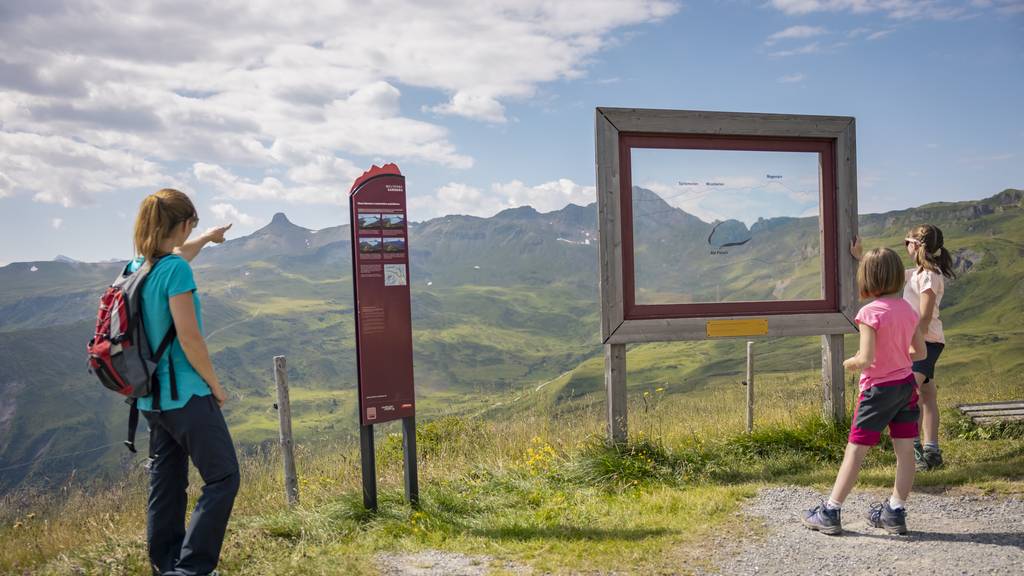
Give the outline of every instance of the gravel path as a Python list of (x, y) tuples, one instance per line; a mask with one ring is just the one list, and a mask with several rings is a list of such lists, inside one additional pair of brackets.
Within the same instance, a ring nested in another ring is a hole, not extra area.
[[(1024, 497), (1006, 497), (913, 493), (908, 506), (908, 536), (896, 536), (868, 526), (864, 516), (870, 504), (888, 497), (888, 491), (855, 491), (844, 507), (844, 535), (828, 536), (803, 528), (797, 514), (816, 505), (823, 495), (811, 489), (799, 487), (765, 488), (738, 513), (737, 523), (725, 531), (729, 533), (706, 544), (714, 552), (700, 564), (718, 567), (709, 572), (698, 572), (703, 576), (779, 576), (783, 575), (854, 576), (913, 574), (926, 576), (965, 575), (1024, 575)], [(434, 550), (410, 554), (380, 554), (377, 559), (384, 576), (484, 576), (495, 573), (521, 575), (535, 574), (527, 565), (497, 562), (491, 556), (475, 556)]]
[(504, 564), (496, 562), (492, 557), (481, 555), (474, 556), (437, 550), (430, 550), (411, 554), (380, 554), (377, 559), (383, 576), (485, 576), (492, 573), (495, 568), (500, 568), (503, 574), (524, 575), (533, 573), (529, 568), (511, 563)]
[(870, 504), (884, 499), (889, 493), (856, 491), (845, 503), (843, 511), (844, 535), (826, 536), (800, 526), (798, 513), (817, 504), (823, 495), (808, 488), (785, 487), (765, 489), (744, 508), (741, 518), (763, 526), (766, 533), (738, 542), (734, 539), (716, 541), (718, 575), (863, 575), (920, 574), (930, 576), (955, 575), (1024, 575), (1024, 498), (969, 495), (936, 495), (913, 493), (907, 507), (908, 536), (894, 536), (868, 526), (864, 516)]

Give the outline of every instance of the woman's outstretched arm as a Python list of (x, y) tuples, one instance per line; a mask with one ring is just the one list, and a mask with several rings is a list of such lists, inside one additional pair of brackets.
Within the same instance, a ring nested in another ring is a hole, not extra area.
[(211, 242), (217, 244), (219, 244), (225, 241), (225, 233), (231, 228), (232, 224), (211, 228), (195, 239), (187, 241), (181, 246), (175, 248), (174, 253), (180, 256), (190, 262), (195, 258), (206, 244)]

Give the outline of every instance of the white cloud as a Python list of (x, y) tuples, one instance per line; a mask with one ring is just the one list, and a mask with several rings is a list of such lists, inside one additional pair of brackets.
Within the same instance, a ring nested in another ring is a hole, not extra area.
[(14, 181), (1, 171), (0, 172), (0, 198), (2, 198), (13, 195), (14, 191)]
[(492, 215), (497, 212), (493, 205), (480, 189), (465, 184), (452, 182), (441, 187), (432, 195), (415, 196), (409, 199), (409, 210), (413, 219), (422, 220), (449, 214), (471, 215), (484, 217)]
[(1001, 162), (1012, 159), (1018, 154), (1010, 153), (996, 153), (998, 154), (976, 155), (967, 155), (958, 159), (958, 163), (976, 168), (983, 168), (987, 167), (991, 164)]
[(770, 4), (777, 9), (789, 15), (804, 15), (817, 12), (847, 12), (860, 14), (864, 13), (881, 12), (894, 19), (924, 19), (945, 20), (963, 17), (967, 12), (967, 7), (959, 4), (942, 0), (771, 0)]
[(893, 29), (885, 29), (887, 30), (882, 30), (871, 33), (872, 34), (867, 35), (866, 40), (872, 41), (880, 39), (891, 34), (896, 31)]
[(445, 125), (411, 117), (401, 104), (405, 86), (434, 100), (426, 110), (495, 123), (507, 121), (507, 105), (531, 99), (542, 84), (585, 76), (588, 64), (622, 27), (658, 21), (678, 11), (678, 4), (663, 0), (600, 0), (592, 2), (548, 2), (544, 0), (454, 0), (442, 4), (400, 0), (357, 3), (302, 0), (282, 4), (264, 1), (215, 3), (188, 0), (172, 3), (117, 0), (67, 0), (63, 2), (17, 2), (4, 8), (0, 31), (0, 196), (28, 193), (40, 201), (74, 205), (87, 203), (98, 194), (126, 188), (163, 186), (182, 165), (220, 167), (192, 172), (232, 197), (266, 197), (308, 202), (335, 201), (323, 188), (328, 176), (349, 179), (368, 160), (411, 160), (459, 170), (473, 166), (473, 156), (458, 149)]
[(1008, 15), (1024, 13), (1024, 1), (1020, 0), (972, 0), (972, 5), (979, 8), (992, 8), (1002, 14)]
[(213, 192), (216, 199), (253, 200), (281, 200), (298, 203), (339, 204), (344, 200), (344, 183), (334, 182), (323, 182), (315, 184), (287, 184), (277, 177), (265, 176), (258, 180), (239, 176), (228, 169), (216, 164), (196, 163), (193, 167), (193, 174), (197, 182)]
[(785, 50), (780, 50), (768, 53), (772, 56), (784, 57), (817, 53), (823, 50), (819, 42), (813, 42), (796, 48)]
[(781, 76), (776, 80), (780, 83), (800, 83), (805, 79), (805, 75), (802, 73), (794, 73)]
[(549, 212), (561, 209), (569, 204), (586, 205), (596, 201), (596, 187), (580, 185), (569, 179), (562, 179), (531, 186), (517, 180), (501, 183), (493, 183), (488, 192), (466, 184), (453, 182), (439, 188), (434, 194), (412, 197), (409, 201), (412, 217), (419, 220), (450, 214), (459, 214), (489, 217), (505, 209), (528, 205), (540, 212)]
[(63, 222), (63, 218), (53, 218), (51, 221), (51, 225), (55, 230), (59, 230), (62, 226)]
[(219, 203), (210, 206), (209, 210), (215, 217), (219, 223), (237, 223), (246, 226), (251, 226), (257, 224), (257, 219), (249, 215), (238, 210), (234, 205), (227, 203)]
[(426, 108), (430, 111), (447, 115), (457, 115), (474, 118), (496, 123), (502, 123), (506, 122), (504, 106), (491, 96), (460, 91), (453, 95), (448, 103)]
[(33, 193), (34, 199), (40, 202), (61, 204), (66, 207), (89, 203), (96, 194), (118, 189), (151, 188), (169, 180), (158, 164), (150, 161), (133, 152), (94, 145), (61, 135), (48, 135), (0, 130), (0, 169), (3, 173), (0, 183), (0, 190), (27, 190)]
[(517, 180), (502, 184), (492, 184), (492, 192), (504, 201), (506, 207), (529, 205), (541, 212), (548, 212), (563, 208), (570, 203), (584, 206), (596, 201), (596, 188), (592, 186), (582, 186), (569, 179), (561, 179), (533, 186), (528, 186)]
[(781, 40), (794, 39), (802, 39), (814, 37), (827, 34), (827, 31), (821, 27), (801, 25), (789, 27), (781, 31), (774, 33), (767, 38), (765, 44), (770, 46)]

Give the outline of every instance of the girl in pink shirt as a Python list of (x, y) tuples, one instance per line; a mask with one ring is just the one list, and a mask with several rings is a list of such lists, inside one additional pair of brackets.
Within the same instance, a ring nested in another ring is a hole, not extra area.
[(902, 296), (905, 276), (899, 255), (887, 248), (878, 248), (868, 252), (860, 262), (857, 278), (861, 299), (875, 298), (860, 310), (856, 319), (861, 336), (858, 353), (844, 362), (846, 370), (860, 370), (860, 394), (843, 460), (829, 499), (804, 514), (802, 520), (806, 527), (832, 535), (841, 533), (841, 507), (855, 483), (868, 450), (879, 443), (882, 430), (888, 426), (897, 460), (897, 468), (892, 495), (889, 500), (872, 506), (868, 514), (868, 523), (893, 533), (906, 534), (905, 506), (915, 475), (914, 440), (918, 435), (917, 385), (912, 370), (912, 361), (925, 358), (925, 340), (917, 330), (918, 314)]

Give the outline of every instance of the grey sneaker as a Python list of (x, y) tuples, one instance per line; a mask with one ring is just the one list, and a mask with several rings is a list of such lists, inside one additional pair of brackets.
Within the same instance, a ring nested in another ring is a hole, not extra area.
[(941, 451), (926, 447), (919, 451), (915, 450), (916, 471), (927, 471), (941, 468), (944, 464)]
[(872, 504), (867, 515), (868, 522), (871, 526), (884, 529), (891, 534), (897, 534), (904, 535), (907, 533), (906, 518), (906, 512), (904, 508), (892, 509), (887, 501), (883, 503)]
[(801, 518), (803, 525), (810, 529), (818, 531), (828, 535), (838, 535), (842, 533), (841, 518), (841, 510), (827, 508), (824, 502), (818, 506), (809, 510), (804, 513)]

